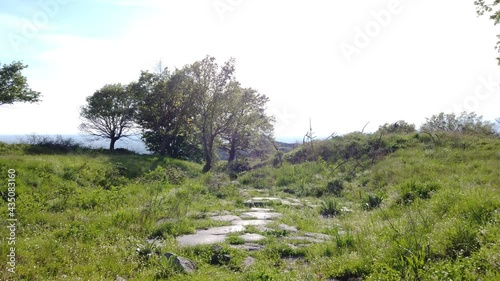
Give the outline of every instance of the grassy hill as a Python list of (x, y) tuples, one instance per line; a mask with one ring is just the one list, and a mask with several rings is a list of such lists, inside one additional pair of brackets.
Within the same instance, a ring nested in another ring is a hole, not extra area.
[[(236, 181), (231, 181), (222, 168), (202, 175), (200, 165), (179, 160), (132, 154), (110, 155), (101, 151), (83, 150), (66, 150), (56, 153), (30, 146), (0, 144), (0, 167), (6, 183), (9, 169), (15, 169), (16, 266), (14, 275), (3, 269), (0, 277), (4, 280), (113, 280), (118, 275), (131, 280), (500, 280), (500, 140), (496, 138), (447, 134), (369, 135), (353, 133), (345, 136), (301, 146), (278, 157), (267, 165), (240, 175)], [(259, 231), (267, 238), (259, 243), (265, 246), (264, 250), (252, 252), (230, 247), (241, 242), (235, 237), (221, 244), (224, 253), (232, 257), (228, 263), (213, 264), (213, 246), (181, 247), (175, 237), (226, 223), (209, 219), (208, 214), (225, 212), (233, 214), (245, 208), (245, 199), (264, 195), (303, 201), (302, 207), (272, 201), (267, 205), (283, 215), (275, 222), (295, 226), (301, 232), (319, 232), (333, 238), (323, 243), (308, 244), (287, 242), (288, 231)], [(174, 252), (197, 263), (199, 269), (189, 274), (182, 273), (163, 257), (164, 252)], [(1, 227), (0, 263), (4, 266), (8, 263), (10, 229)], [(3, 201), (0, 216), (4, 222), (9, 218), (7, 183), (1, 186)], [(247, 256), (255, 257), (255, 263), (248, 267), (241, 265)], [(148, 244), (146, 238), (161, 239), (161, 244)]]

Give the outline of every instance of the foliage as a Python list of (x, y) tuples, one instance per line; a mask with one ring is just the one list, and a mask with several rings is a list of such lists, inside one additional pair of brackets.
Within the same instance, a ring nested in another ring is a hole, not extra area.
[(10, 64), (0, 65), (0, 105), (12, 104), (15, 102), (27, 102), (32, 103), (40, 101), (40, 93), (30, 89), (26, 77), (22, 75), (21, 71), (28, 67), (20, 62), (14, 62)]
[(143, 70), (138, 81), (131, 84), (129, 89), (133, 94), (137, 102), (137, 109), (136, 120), (143, 132), (143, 139), (151, 151), (171, 157), (198, 160), (199, 148), (196, 139), (196, 134), (193, 121), (195, 117), (196, 93), (191, 90), (192, 82), (188, 75), (187, 69), (176, 70), (172, 74), (167, 68), (161, 69), (159, 73), (151, 73)]
[(134, 102), (132, 97), (124, 85), (118, 84), (109, 84), (96, 91), (92, 96), (87, 97), (87, 105), (83, 106), (80, 114), (84, 121), (80, 126), (80, 130), (93, 136), (110, 139), (110, 145), (109, 150), (114, 151), (115, 141), (129, 136), (134, 126)]
[(408, 134), (416, 132), (415, 126), (414, 124), (410, 124), (403, 120), (400, 120), (392, 124), (386, 123), (384, 125), (380, 126), (376, 133), (377, 134)]
[(454, 132), (467, 134), (484, 135), (490, 135), (494, 133), (493, 124), (482, 120), (482, 116), (478, 116), (474, 113), (463, 112), (460, 116), (457, 116), (453, 113), (449, 114), (441, 113), (437, 115), (433, 115), (431, 118), (426, 118), (426, 122), (420, 127), (420, 131), (423, 132), (435, 133), (436, 132)]
[(238, 85), (234, 89), (231, 93), (232, 97), (230, 101), (231, 103), (229, 108), (232, 120), (225, 130), (221, 134), (223, 142), (222, 147), (229, 153), (228, 162), (233, 162), (236, 158), (237, 151), (246, 151), (252, 148), (259, 146), (261, 142), (272, 138), (273, 125), (272, 127), (273, 118), (266, 115), (265, 110), (265, 106), (269, 99), (265, 96), (250, 88), (245, 89)]

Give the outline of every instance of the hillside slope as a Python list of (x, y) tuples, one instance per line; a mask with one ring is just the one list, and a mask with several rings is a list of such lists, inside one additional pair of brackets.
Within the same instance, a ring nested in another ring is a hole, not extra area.
[[(88, 151), (78, 154), (30, 154), (26, 146), (0, 144), (0, 168), (7, 182), (9, 168), (15, 170), (16, 197), (14, 214), (16, 219), (15, 242), (15, 274), (2, 270), (2, 280), (113, 280), (117, 274), (129, 280), (482, 280), (500, 280), (500, 140), (495, 138), (442, 135), (434, 138), (420, 135), (389, 135), (382, 138), (372, 135), (354, 134), (300, 147), (284, 155), (282, 161), (245, 173), (235, 182), (222, 172), (202, 174), (200, 165), (184, 161), (140, 155), (110, 155)], [(222, 252), (231, 257), (227, 263), (214, 263), (215, 248), (210, 245), (186, 247), (180, 245), (179, 237), (203, 229), (229, 224), (211, 219), (212, 215), (242, 215), (247, 209), (247, 200), (265, 196), (287, 199), (261, 203), (281, 215), (269, 224), (269, 229), (249, 227), (220, 243)], [(181, 272), (162, 255), (167, 252), (173, 252), (194, 261), (198, 268), (195, 272), (187, 274)], [(265, 238), (257, 243), (265, 249), (253, 252), (234, 247), (243, 241), (237, 236), (244, 233), (257, 233)], [(4, 226), (1, 231), (0, 262), (6, 266), (11, 251), (8, 241), (12, 231)], [(292, 242), (298, 234), (321, 233), (328, 238), (320, 243)], [(3, 202), (0, 214), (4, 221), (9, 217), (7, 184), (1, 186)], [(241, 263), (250, 256), (255, 262), (247, 267)], [(292, 226), (283, 230), (275, 229), (280, 224)], [(147, 237), (161, 242), (148, 244)]]

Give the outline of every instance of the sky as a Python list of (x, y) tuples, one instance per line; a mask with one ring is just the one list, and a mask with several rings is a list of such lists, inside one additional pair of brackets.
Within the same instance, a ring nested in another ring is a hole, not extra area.
[(500, 70), (495, 58), (499, 55), (494, 48), (500, 30), (487, 17), (478, 17), (472, 0), (335, 0), (84, 0), (0, 0), (0, 64), (21, 61), (30, 66), (23, 71), (31, 88), (42, 93), (42, 101), (34, 104), (19, 103), (0, 107), (0, 135), (45, 134), (78, 134), (79, 112), (87, 97), (106, 84), (117, 83), (127, 84), (139, 78), (141, 70), (155, 70), (159, 62), (173, 70), (202, 59), (207, 55), (214, 56), (220, 64), (232, 57), (236, 59), (236, 77), (244, 87), (252, 87), (270, 98), (267, 111), (276, 118), (275, 135), (278, 140), (301, 140), (311, 124), (314, 134), (319, 138), (361, 130), (366, 125), (365, 132), (374, 132), (381, 124), (404, 120), (419, 126), (434, 114), (473, 111), (489, 120), (500, 117)]

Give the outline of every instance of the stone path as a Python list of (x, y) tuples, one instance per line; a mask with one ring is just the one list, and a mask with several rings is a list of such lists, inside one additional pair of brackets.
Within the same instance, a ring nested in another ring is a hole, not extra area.
[[(185, 235), (176, 238), (180, 246), (190, 246), (221, 243), (225, 241), (229, 234), (234, 233), (241, 233), (246, 231), (248, 226), (255, 226), (261, 232), (272, 231), (273, 228), (268, 227), (269, 223), (284, 215), (271, 208), (263, 208), (273, 202), (280, 202), (281, 204), (299, 207), (305, 206), (297, 199), (289, 198), (285, 199), (274, 197), (255, 197), (243, 203), (250, 209), (246, 210), (242, 210), (239, 215), (229, 214), (223, 210), (220, 214), (211, 213), (208, 218), (215, 221), (227, 222), (231, 224), (227, 226), (215, 227), (204, 230), (197, 230), (195, 234)], [(299, 241), (303, 243), (321, 243), (332, 239), (328, 235), (317, 233), (300, 233), (296, 227), (283, 224), (279, 224), (275, 229), (285, 231), (292, 235), (282, 237), (283, 241)], [(261, 250), (265, 247), (257, 243), (267, 238), (259, 233), (245, 233), (237, 236), (244, 240), (244, 244), (238, 245), (231, 245), (231, 247), (253, 251)]]

